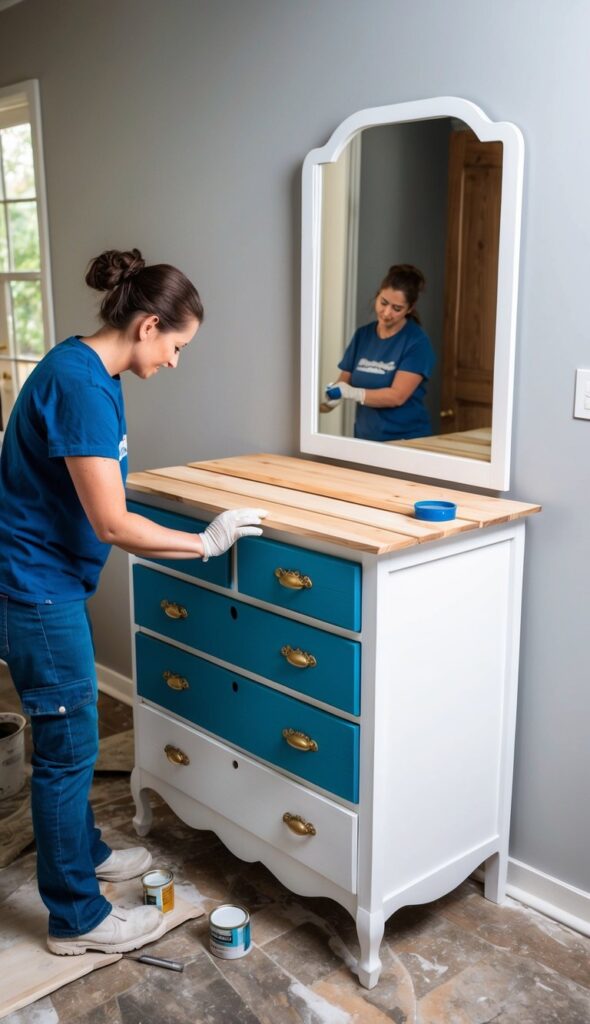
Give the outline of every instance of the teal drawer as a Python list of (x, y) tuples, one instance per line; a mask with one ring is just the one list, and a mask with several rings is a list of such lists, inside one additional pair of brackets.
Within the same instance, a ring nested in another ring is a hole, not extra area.
[[(184, 573), (224, 587), (229, 587), (231, 583), (231, 571), (230, 552), (203, 562), (201, 558), (189, 559), (150, 559), (150, 560)], [(200, 533), (207, 527), (207, 523), (196, 519), (135, 502), (131, 500), (126, 503), (129, 511), (143, 516), (167, 528), (192, 533)]]
[(351, 630), (361, 631), (361, 564), (262, 538), (244, 538), (240, 543), (238, 554), (238, 587), (241, 592), (281, 607), (320, 619)]
[[(135, 621), (141, 626), (235, 665), (356, 715), (360, 714), (360, 643), (344, 638), (261, 609), (140, 565), (133, 567), (134, 583)], [(308, 661), (298, 651), (310, 654), (316, 664), (301, 668), (289, 661)]]
[[(359, 726), (334, 716), (165, 643), (138, 633), (136, 639), (138, 693), (143, 697), (189, 720), (222, 738), (349, 801), (358, 802)], [(303, 735), (302, 744), (310, 740), (317, 745), (317, 750), (293, 749), (282, 735), (285, 728)], [(170, 683), (187, 687), (175, 690)]]

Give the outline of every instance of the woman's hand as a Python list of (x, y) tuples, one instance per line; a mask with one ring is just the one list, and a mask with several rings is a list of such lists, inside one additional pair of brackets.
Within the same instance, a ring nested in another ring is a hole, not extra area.
[(365, 389), (363, 388), (355, 387), (344, 381), (340, 381), (332, 387), (339, 390), (342, 398), (359, 402), (360, 404), (364, 404), (365, 400)]
[(207, 561), (211, 557), (223, 554), (240, 538), (246, 536), (258, 536), (262, 534), (260, 526), (261, 521), (268, 513), (263, 509), (241, 508), (226, 511), (217, 516), (209, 525), (204, 532), (199, 535), (203, 546), (203, 561)]
[(341, 399), (341, 395), (338, 389), (338, 385), (330, 383), (324, 389), (324, 398), (320, 404), (319, 410), (321, 414), (330, 412), (340, 404)]

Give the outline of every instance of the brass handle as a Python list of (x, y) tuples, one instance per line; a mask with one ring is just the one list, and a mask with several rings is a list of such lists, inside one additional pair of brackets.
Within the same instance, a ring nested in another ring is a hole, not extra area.
[(188, 613), (187, 609), (179, 604), (163, 599), (160, 604), (160, 606), (168, 617), (175, 620), (188, 618)]
[(178, 691), (189, 689), (189, 684), (187, 679), (168, 671), (164, 671), (163, 678), (166, 682), (169, 688)]
[(290, 747), (303, 752), (318, 752), (318, 747), (317, 742), (305, 734), (290, 728), (286, 728), (282, 730), (282, 735)]
[(281, 586), (290, 589), (310, 589), (312, 586), (312, 582), (309, 576), (304, 575), (296, 570), (285, 570), (281, 568), (276, 568), (274, 572)]
[(2, 380), (5, 381), (12, 381), (12, 377), (10, 373), (6, 372), (2, 372)]
[(280, 654), (293, 666), (302, 669), (315, 667), (318, 664), (316, 658), (311, 654), (299, 648), (293, 649), (288, 644), (281, 648)]
[(180, 748), (167, 744), (164, 749), (167, 758), (172, 764), (185, 766), (190, 764), (190, 758)]
[(443, 410), (440, 413), (440, 417), (441, 419), (450, 418), (454, 418), (455, 414), (455, 411), (452, 407), (451, 409)]
[(304, 836), (313, 836), (317, 834), (313, 824), (304, 820), (300, 815), (293, 815), (286, 811), (283, 816), (283, 821), (295, 835), (303, 837)]

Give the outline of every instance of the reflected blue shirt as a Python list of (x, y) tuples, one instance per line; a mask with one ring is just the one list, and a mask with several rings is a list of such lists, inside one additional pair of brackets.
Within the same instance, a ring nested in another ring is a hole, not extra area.
[(420, 325), (414, 319), (408, 319), (402, 330), (391, 338), (382, 339), (377, 335), (377, 321), (358, 328), (338, 365), (341, 370), (351, 373), (351, 385), (369, 389), (390, 387), (398, 370), (419, 374), (424, 378), (404, 405), (390, 408), (379, 408), (357, 405), (354, 431), (355, 437), (376, 441), (398, 440), (426, 436), (432, 433), (430, 416), (424, 404), (426, 382), (431, 375), (435, 360), (435, 356), (429, 338)]
[(74, 335), (51, 349), (26, 380), (7, 423), (0, 459), (0, 592), (22, 601), (34, 603), (60, 602), (88, 597), (94, 592), (111, 546), (99, 541), (80, 503), (65, 462), (65, 456), (97, 456), (118, 460), (124, 484), (127, 473), (127, 443), (124, 404), (120, 378), (111, 378), (97, 353)]

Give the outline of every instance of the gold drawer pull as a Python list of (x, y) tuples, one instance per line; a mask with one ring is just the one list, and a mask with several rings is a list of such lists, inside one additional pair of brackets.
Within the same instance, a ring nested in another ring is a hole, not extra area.
[(318, 747), (317, 742), (302, 732), (289, 728), (282, 729), (282, 735), (290, 747), (303, 752), (318, 752)]
[(290, 665), (302, 669), (315, 667), (317, 664), (316, 658), (311, 654), (299, 648), (293, 649), (288, 644), (281, 648), (280, 654), (284, 656)]
[(293, 833), (299, 836), (313, 836), (317, 834), (314, 825), (309, 822), (306, 822), (300, 815), (293, 815), (288, 812), (285, 812), (282, 820), (289, 828)]
[(281, 568), (276, 568), (274, 572), (281, 586), (290, 589), (310, 589), (312, 586), (312, 582), (309, 576), (304, 575), (296, 570), (285, 570)]
[(188, 613), (187, 609), (179, 604), (171, 602), (165, 599), (160, 602), (160, 606), (168, 617), (172, 619), (184, 619), (188, 618)]
[(164, 671), (163, 678), (167, 682), (168, 687), (176, 691), (186, 690), (189, 689), (189, 683), (187, 679), (169, 671)]
[(190, 764), (190, 758), (181, 749), (169, 744), (164, 748), (167, 759), (173, 764), (186, 766)]

